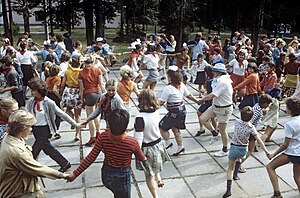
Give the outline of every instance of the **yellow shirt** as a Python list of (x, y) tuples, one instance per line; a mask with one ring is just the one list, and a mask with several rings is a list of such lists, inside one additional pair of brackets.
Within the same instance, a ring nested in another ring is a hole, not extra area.
[(77, 88), (79, 87), (78, 78), (79, 72), (83, 69), (78, 68), (74, 68), (69, 65), (67, 70), (65, 74), (66, 80), (66, 86), (69, 87)]

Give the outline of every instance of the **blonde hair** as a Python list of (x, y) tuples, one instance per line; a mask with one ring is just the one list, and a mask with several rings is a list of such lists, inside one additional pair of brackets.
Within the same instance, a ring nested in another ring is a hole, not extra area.
[(7, 130), (9, 135), (15, 136), (19, 133), (25, 130), (35, 124), (36, 120), (33, 114), (30, 113), (25, 110), (21, 109), (20, 109), (11, 114), (9, 118), (8, 123)]
[(0, 99), (0, 106), (1, 112), (0, 110), (0, 115), (2, 114), (2, 110), (7, 110), (11, 108), (14, 104), (17, 104), (17, 101), (15, 99), (11, 98), (2, 98), (4, 99)]
[(138, 106), (141, 111), (154, 110), (156, 110), (160, 108), (160, 104), (156, 96), (155, 92), (150, 89), (143, 89), (140, 93), (138, 99), (139, 104)]
[(109, 81), (107, 82), (105, 87), (107, 88), (109, 86), (117, 87), (117, 82), (113, 79), (109, 79), (111, 80), (107, 80)]
[(134, 73), (132, 69), (127, 65), (125, 65), (121, 67), (120, 70), (120, 74), (122, 78), (130, 78), (134, 77)]

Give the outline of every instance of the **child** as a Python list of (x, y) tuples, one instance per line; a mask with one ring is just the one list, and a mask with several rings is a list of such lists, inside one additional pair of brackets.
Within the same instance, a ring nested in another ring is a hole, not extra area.
[[(101, 118), (105, 118), (104, 119), (106, 122), (107, 127), (108, 127), (107, 116), (115, 109), (126, 109), (126, 107), (124, 105), (122, 100), (116, 91), (117, 89), (117, 82), (114, 80), (112, 79), (107, 82), (106, 87), (105, 87), (107, 92), (101, 95), (100, 97), (100, 101), (98, 102), (98, 106), (95, 110), (95, 111), (91, 113), (88, 117), (85, 122), (82, 123), (82, 126), (84, 126), (88, 123), (93, 120), (101, 114)], [(99, 132), (97, 132), (98, 134), (99, 136)], [(96, 137), (95, 140), (97, 139)]]
[(275, 72), (275, 64), (270, 62), (265, 66), (265, 74), (263, 80), (261, 82), (261, 87), (264, 93), (268, 93), (269, 90), (275, 88), (277, 83), (277, 76)]
[[(163, 169), (163, 165), (166, 161), (170, 161), (169, 156), (163, 144), (159, 128), (159, 124), (160, 116), (158, 110), (160, 106), (159, 102), (154, 92), (150, 89), (145, 89), (141, 91), (138, 99), (139, 103), (138, 107), (141, 112), (136, 115), (135, 124), (135, 136), (139, 143), (142, 148), (142, 150), (146, 157), (148, 162), (149, 162), (150, 168), (148, 172), (144, 171), (147, 185), (152, 195), (152, 197), (156, 198), (158, 197), (157, 190), (155, 186), (155, 178), (158, 187), (163, 187), (164, 183), (161, 177), (160, 173)], [(136, 168), (139, 170), (144, 170), (138, 162)]]
[(299, 98), (295, 98), (291, 97), (285, 101), (286, 105), (286, 112), (291, 115), (291, 119), (286, 122), (284, 126), (284, 131), (285, 139), (283, 144), (273, 153), (268, 155), (268, 158), (271, 159), (275, 157), (266, 167), (273, 187), (274, 193), (273, 198), (282, 198), (279, 188), (278, 179), (275, 169), (291, 162), (293, 165), (293, 177), (298, 189), (299, 193), (300, 193), (300, 148), (300, 106), (300, 102)]
[(245, 106), (249, 106), (253, 107), (258, 101), (258, 94), (261, 93), (259, 78), (257, 73), (258, 71), (256, 63), (252, 62), (248, 64), (248, 66), (247, 70), (249, 75), (245, 78), (245, 80), (233, 88), (234, 91), (241, 89), (241, 88), (246, 86), (246, 94), (243, 98), (240, 104), (239, 103), (239, 108), (240, 110), (244, 108)]
[(6, 129), (9, 117), (14, 111), (18, 110), (18, 105), (17, 101), (12, 98), (4, 98), (0, 99), (0, 144), (1, 146), (1, 142), (4, 137), (6, 133)]
[(217, 48), (214, 48), (213, 52), (215, 53), (211, 56), (211, 60), (210, 63), (213, 64), (216, 62), (221, 61), (223, 61), (223, 59), (220, 53), (221, 53), (221, 51), (219, 47), (215, 47)]
[(122, 109), (113, 109), (107, 118), (110, 128), (103, 132), (97, 138), (95, 145), (92, 150), (76, 170), (71, 173), (67, 181), (73, 181), (94, 162), (101, 151), (103, 151), (105, 156), (103, 165), (101, 171), (102, 181), (105, 187), (106, 187), (112, 191), (115, 197), (130, 197), (131, 193), (131, 183), (130, 179), (131, 169), (131, 163), (132, 153), (140, 161), (145, 162), (146, 158), (141, 150), (137, 141), (134, 137), (129, 136), (126, 132), (126, 129), (129, 122), (129, 115), (127, 111)]
[(245, 106), (241, 111), (241, 119), (236, 120), (235, 123), (233, 136), (230, 149), (228, 159), (229, 157), (227, 172), (227, 189), (224, 195), (223, 194), (223, 198), (232, 196), (231, 195), (231, 190), (232, 180), (239, 180), (239, 177), (237, 175), (239, 168), (240, 168), (241, 160), (245, 158), (246, 156), (247, 150), (248, 140), (251, 134), (257, 140), (262, 147), (268, 156), (270, 154), (269, 153), (265, 146), (263, 142), (258, 135), (257, 131), (254, 125), (251, 124), (250, 121), (254, 113), (253, 109), (249, 106)]
[[(205, 133), (205, 130), (203, 126), (200, 121), (200, 117), (204, 111), (205, 112), (212, 104), (212, 100), (207, 100), (209, 101), (205, 101), (205, 103), (199, 106), (197, 113), (199, 122), (200, 129), (199, 130), (195, 136), (196, 137), (197, 137)], [(210, 66), (206, 66), (204, 69), (205, 72), (207, 77), (206, 83), (206, 87), (207, 93), (208, 94), (212, 92), (212, 88), (211, 84), (213, 79), (213, 74), (212, 67)], [(211, 119), (213, 125), (216, 129), (216, 123), (215, 119)]]
[(125, 65), (120, 68), (120, 72), (121, 78), (122, 78), (118, 84), (117, 91), (117, 92), (123, 101), (124, 104), (128, 111), (129, 113), (130, 101), (130, 96), (133, 91), (137, 96), (139, 95), (139, 91), (135, 82), (131, 80), (134, 76), (134, 72), (132, 70), (128, 65)]
[(196, 68), (197, 72), (197, 76), (194, 82), (194, 84), (198, 84), (199, 97), (202, 97), (205, 91), (204, 86), (206, 78), (205, 74), (204, 69), (206, 66), (211, 66), (204, 60), (205, 56), (203, 54), (199, 54), (197, 57), (197, 60), (193, 62), (193, 64), (192, 68)]
[[(47, 88), (48, 92), (47, 95), (50, 99), (54, 101), (56, 105), (60, 108), (61, 97), (59, 93), (59, 89), (61, 82), (61, 78), (59, 77), (60, 67), (54, 64), (49, 68), (49, 72), (50, 76), (46, 79)], [(60, 125), (61, 119), (59, 116), (56, 116), (55, 122), (56, 126), (56, 127), (58, 131)], [(55, 138), (57, 139), (61, 138), (61, 135), (60, 135), (57, 130), (56, 133), (54, 135)]]

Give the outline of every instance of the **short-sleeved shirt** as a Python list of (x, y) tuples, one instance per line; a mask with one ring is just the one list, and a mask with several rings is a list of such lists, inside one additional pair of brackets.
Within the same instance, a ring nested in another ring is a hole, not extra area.
[(288, 147), (284, 152), (285, 154), (290, 155), (296, 156), (300, 156), (300, 116), (296, 116), (294, 117), (293, 117), (288, 121), (285, 123), (284, 128), (284, 134), (286, 138), (290, 138), (291, 140), (291, 141)]
[(67, 71), (65, 73), (66, 82), (65, 82), (67, 87), (78, 88), (79, 84), (78, 86), (78, 78), (79, 72), (83, 69), (77, 68), (73, 68), (73, 67), (69, 65)]
[(199, 72), (204, 72), (204, 68), (207, 66), (210, 66), (209, 62), (208, 64), (206, 60), (202, 60), (202, 62), (194, 61), (193, 63), (193, 67), (195, 67), (198, 73)]
[(253, 107), (253, 111), (254, 113), (251, 120), (250, 119), (250, 123), (251, 123), (255, 126), (257, 126), (259, 122), (259, 121), (261, 118), (263, 114), (262, 108), (260, 107), (259, 103), (256, 103)]
[(235, 120), (234, 131), (232, 139), (232, 143), (236, 145), (248, 145), (249, 141), (250, 134), (252, 134), (254, 136), (256, 136), (258, 134), (256, 129), (254, 125), (253, 126), (250, 122), (246, 122), (239, 119)]
[(100, 91), (100, 86), (98, 80), (99, 76), (102, 75), (100, 68), (96, 68), (92, 66), (88, 67), (86, 67), (81, 71), (79, 72), (78, 79), (83, 81), (84, 89), (84, 94), (95, 93)]
[(18, 88), (10, 92), (12, 93), (16, 93), (22, 91), (22, 86), (21, 79), (18, 73), (15, 69), (13, 69), (9, 71), (6, 75), (6, 79), (9, 86), (10, 87), (15, 86)]
[(61, 43), (58, 43), (55, 49), (55, 51), (59, 59), (60, 59), (62, 54), (64, 51), (65, 49), (66, 51), (66, 47), (64, 43), (63, 42), (59, 42)]
[(19, 62), (20, 64), (29, 65), (30, 65), (37, 62), (37, 59), (36, 58), (31, 51), (26, 51), (25, 53), (21, 54), (21, 52), (17, 52), (16, 54), (16, 58)]
[(118, 83), (117, 92), (122, 99), (124, 103), (125, 104), (129, 104), (130, 100), (130, 96), (134, 89), (136, 84), (135, 82), (130, 80), (126, 81), (127, 80), (122, 80)]
[(175, 103), (182, 102), (184, 97), (190, 95), (190, 93), (187, 88), (182, 82), (179, 89), (175, 88), (173, 85), (169, 85), (164, 88), (162, 94), (160, 98), (161, 101), (171, 103)]
[(185, 54), (184, 55), (181, 53), (177, 53), (176, 56), (176, 66), (177, 66), (181, 69), (183, 68), (184, 64), (185, 64), (189, 63), (190, 59), (189, 55)]
[[(49, 92), (58, 91), (58, 87), (59, 86), (60, 86), (61, 82), (61, 78), (58, 76), (51, 76), (46, 79), (47, 89)], [(56, 86), (57, 86), (56, 89), (57, 87), (57, 90), (54, 90), (55, 86)]]
[(240, 66), (238, 61), (235, 59), (234, 59), (230, 61), (229, 64), (232, 68), (232, 72), (237, 75), (242, 76), (244, 76), (248, 66), (248, 62), (247, 60), (243, 60), (242, 65), (243, 66)]
[(132, 54), (131, 52), (130, 57), (127, 64), (129, 66), (133, 69), (135, 68), (132, 68), (133, 60), (134, 58), (136, 62), (137, 61), (139, 56), (139, 53), (135, 51), (132, 51)]
[(159, 66), (159, 59), (158, 55), (152, 54), (149, 54), (145, 55), (143, 62), (148, 70), (157, 70), (157, 69)]
[(213, 99), (213, 103), (214, 105), (223, 106), (227, 106), (232, 104), (232, 97), (233, 91), (232, 84), (231, 86), (232, 81), (229, 76), (230, 75), (223, 75), (213, 79), (212, 84), (212, 92), (215, 97)]

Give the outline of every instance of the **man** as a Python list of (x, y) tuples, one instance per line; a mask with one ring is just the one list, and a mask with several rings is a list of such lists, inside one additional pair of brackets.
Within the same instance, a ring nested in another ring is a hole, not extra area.
[(201, 40), (202, 36), (202, 33), (197, 33), (196, 36), (196, 40), (195, 38), (196, 45), (192, 47), (193, 51), (193, 55), (192, 58), (193, 62), (194, 60), (198, 60), (197, 59), (198, 54), (203, 54), (203, 51), (204, 49), (209, 50), (209, 46), (204, 42), (206, 41)]
[[(222, 150), (215, 153), (214, 156), (220, 157), (228, 155), (228, 151), (227, 147), (228, 143), (228, 135), (226, 131), (227, 122), (229, 121), (229, 117), (233, 111), (232, 101), (233, 89), (231, 84), (232, 82), (229, 75), (227, 75), (225, 65), (222, 63), (217, 63), (213, 68), (214, 78), (212, 82), (212, 92), (204, 97), (199, 101), (202, 103), (207, 100), (213, 100), (212, 105), (202, 114), (200, 118), (200, 122), (209, 130), (210, 130), (213, 136), (210, 141), (210, 144), (212, 144), (219, 139), (219, 133), (221, 134), (223, 146)], [(219, 124), (218, 123), (219, 132), (213, 127), (210, 120), (216, 117)]]

